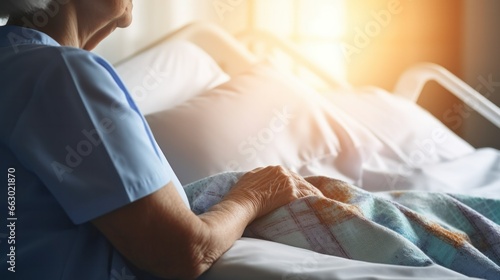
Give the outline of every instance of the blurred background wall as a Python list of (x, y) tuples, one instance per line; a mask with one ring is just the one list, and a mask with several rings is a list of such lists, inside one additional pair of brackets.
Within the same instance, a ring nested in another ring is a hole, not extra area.
[[(462, 71), (461, 76), (468, 84), (474, 87), (486, 97), (498, 105), (500, 105), (500, 1), (489, 0), (477, 1), (468, 0), (464, 2), (464, 15), (462, 25), (462, 32), (466, 35), (462, 37), (461, 67)], [(472, 111), (470, 114), (463, 117), (463, 136), (476, 146), (487, 146), (500, 148), (500, 130), (484, 120)]]
[[(250, 30), (265, 30), (292, 41), (306, 54), (338, 76), (357, 86), (372, 85), (392, 90), (399, 76), (405, 69), (418, 62), (433, 62), (444, 66), (498, 105), (500, 105), (500, 8), (500, 1), (491, 0), (296, 0), (149, 0), (135, 1), (134, 22), (130, 28), (118, 31), (96, 50), (114, 63), (157, 40), (169, 32), (195, 20), (203, 20), (215, 22), (234, 34)], [(500, 147), (500, 130), (486, 122), (437, 84), (429, 83), (418, 102), (457, 133), (477, 147)]]

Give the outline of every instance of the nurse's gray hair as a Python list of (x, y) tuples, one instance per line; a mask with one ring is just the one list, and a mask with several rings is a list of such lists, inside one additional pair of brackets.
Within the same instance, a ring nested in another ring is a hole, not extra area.
[(16, 15), (21, 15), (30, 13), (41, 9), (45, 9), (52, 0), (0, 0), (0, 18), (5, 17)]

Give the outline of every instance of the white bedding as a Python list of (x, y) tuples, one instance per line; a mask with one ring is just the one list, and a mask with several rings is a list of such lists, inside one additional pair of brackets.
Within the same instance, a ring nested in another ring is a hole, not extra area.
[(199, 279), (204, 280), (254, 280), (258, 279), (275, 280), (318, 280), (335, 279), (354, 280), (369, 279), (373, 280), (392, 279), (402, 280), (413, 279), (472, 279), (437, 265), (425, 267), (411, 267), (377, 264), (357, 261), (315, 253), (307, 250), (288, 246), (273, 242), (248, 238), (242, 238), (236, 242), (232, 248), (218, 260), (210, 270)]
[(363, 174), (358, 185), (370, 191), (405, 190), (442, 191), (494, 198), (500, 198), (500, 154), (498, 150), (489, 148), (475, 149), (452, 132), (430, 114), (405, 99), (397, 98), (379, 89), (373, 88), (359, 89), (355, 94), (347, 94), (340, 92), (332, 92), (327, 97), (338, 109), (343, 111), (383, 143), (383, 147), (363, 163)]
[(148, 115), (147, 119), (159, 144), (183, 184), (189, 183), (214, 174), (226, 171), (246, 171), (257, 167), (269, 165), (282, 165), (303, 175), (323, 175), (340, 179), (371, 191), (404, 190), (411, 189), (468, 193), (473, 189), (476, 195), (496, 196), (500, 180), (500, 168), (498, 151), (490, 149), (476, 150), (456, 135), (434, 117), (412, 102), (376, 88), (365, 88), (349, 92), (343, 91), (321, 95), (289, 75), (278, 72), (269, 66), (261, 64), (217, 87), (194, 97), (179, 106)]
[(209, 89), (229, 80), (229, 76), (222, 71), (211, 57), (194, 44), (183, 41), (165, 41), (133, 57), (117, 66), (116, 70), (125, 83), (143, 114), (148, 114), (173, 107)]
[[(198, 73), (198, 62), (183, 64), (182, 70), (171, 74), (182, 78), (173, 78), (150, 91), (145, 99), (138, 101), (142, 111), (148, 114), (147, 119), (159, 144), (183, 184), (226, 170), (248, 170), (258, 166), (280, 164), (305, 175), (324, 175), (341, 179), (373, 191), (397, 189), (417, 189), (462, 192), (498, 197), (500, 193), (500, 153), (491, 149), (475, 150), (429, 114), (411, 102), (393, 96), (379, 89), (362, 89), (355, 92), (333, 92), (326, 96), (320, 96), (311, 89), (292, 78), (261, 65), (221, 86), (225, 79), (219, 68), (199, 75), (191, 85), (186, 73)], [(264, 241), (244, 238), (238, 241), (214, 266), (202, 279), (460, 279), (459, 275), (438, 266), (424, 268), (402, 267), (366, 263), (322, 255), (296, 248)], [(128, 86), (140, 86), (145, 78), (136, 74), (139, 68), (149, 70), (156, 57), (153, 50), (149, 60), (131, 60), (118, 68)], [(199, 57), (199, 48), (177, 48), (176, 53), (190, 62), (189, 57)], [(201, 62), (208, 58), (202, 55)]]

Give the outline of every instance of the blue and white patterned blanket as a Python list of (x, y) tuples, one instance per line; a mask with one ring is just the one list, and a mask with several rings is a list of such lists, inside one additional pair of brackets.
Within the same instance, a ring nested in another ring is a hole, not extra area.
[[(326, 198), (311, 196), (297, 200), (274, 211), (249, 225), (245, 232), (244, 236), (264, 239), (312, 250), (320, 253), (371, 262), (411, 266), (425, 266), (435, 263), (468, 276), (489, 279), (500, 279), (500, 200), (441, 193), (420, 192), (416, 191), (371, 193), (341, 181), (325, 177), (306, 177), (308, 181), (323, 192)], [(242, 173), (223, 173), (206, 178), (185, 186), (193, 211), (198, 214), (203, 213), (220, 200), (238, 180)]]

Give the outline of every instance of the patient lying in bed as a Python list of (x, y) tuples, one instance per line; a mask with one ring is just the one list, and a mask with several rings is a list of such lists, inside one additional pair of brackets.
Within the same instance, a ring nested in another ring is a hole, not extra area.
[[(200, 93), (193, 94), (189, 100), (162, 110), (155, 110), (146, 116), (159, 144), (186, 188), (193, 210), (200, 214), (219, 200), (242, 174), (226, 171), (247, 171), (259, 166), (282, 165), (304, 176), (325, 194), (326, 198), (308, 197), (294, 202), (253, 223), (246, 231), (246, 236), (257, 237), (337, 256), (379, 263), (420, 266), (436, 263), (467, 275), (492, 279), (500, 275), (499, 242), (500, 185), (499, 152), (492, 149), (474, 149), (426, 112), (414, 104), (374, 88), (358, 89), (354, 93), (334, 92), (322, 96), (287, 74), (278, 72), (268, 65), (260, 64), (229, 80), (218, 68), (207, 80), (220, 80)], [(214, 63), (197, 52), (197, 63)], [(127, 65), (118, 68), (127, 79)], [(187, 49), (199, 52), (191, 44)], [(162, 98), (175, 99), (175, 95)]]

